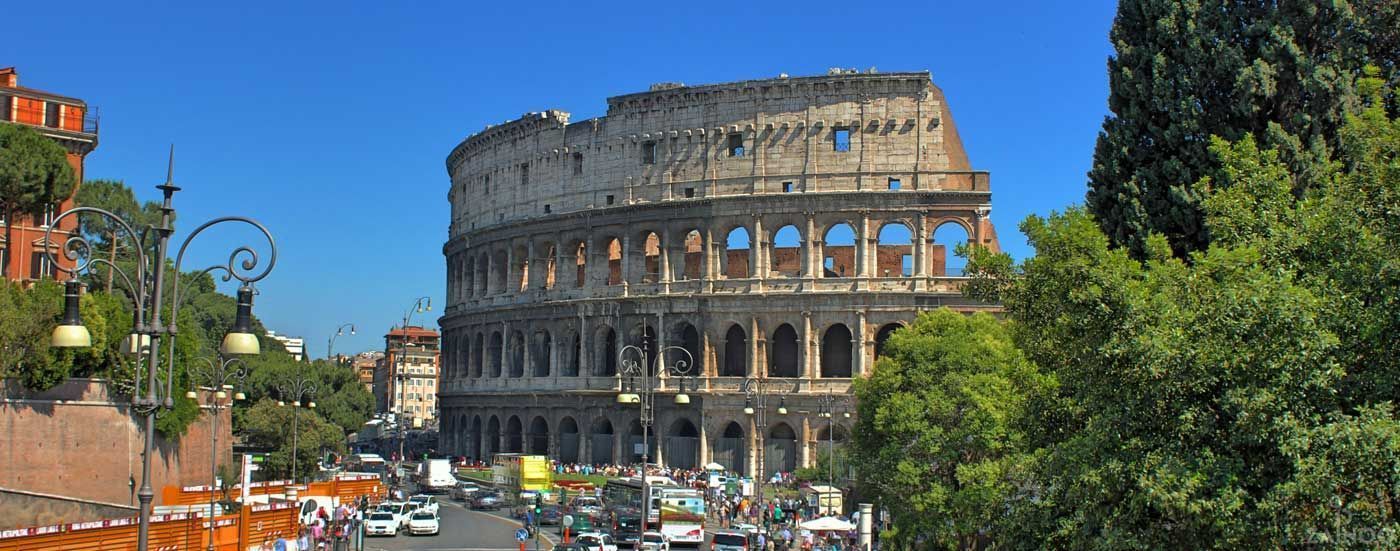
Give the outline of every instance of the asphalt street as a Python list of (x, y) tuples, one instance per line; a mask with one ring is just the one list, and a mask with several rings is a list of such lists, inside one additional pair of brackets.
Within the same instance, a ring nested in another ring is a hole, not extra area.
[[(405, 534), (392, 537), (379, 537), (367, 538), (365, 548), (369, 551), (519, 551), (519, 544), (513, 536), (521, 524), (502, 515), (465, 509), (462, 504), (440, 496), (439, 514), (441, 531), (437, 536), (412, 536)], [(539, 550), (547, 551), (553, 547), (552, 534), (545, 534), (539, 541)], [(526, 551), (535, 551), (534, 540), (526, 542)], [(552, 531), (554, 527), (547, 527), (545, 531)]]

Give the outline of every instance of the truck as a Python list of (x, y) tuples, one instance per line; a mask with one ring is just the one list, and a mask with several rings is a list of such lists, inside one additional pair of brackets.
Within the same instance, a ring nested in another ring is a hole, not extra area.
[(419, 482), (420, 488), (423, 493), (445, 493), (458, 483), (453, 471), (453, 467), (450, 459), (430, 459), (420, 465)]

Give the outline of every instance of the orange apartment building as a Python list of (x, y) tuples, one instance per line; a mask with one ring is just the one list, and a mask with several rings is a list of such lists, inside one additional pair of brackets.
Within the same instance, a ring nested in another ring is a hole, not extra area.
[(440, 335), (437, 331), (411, 325), (405, 328), (396, 326), (386, 334), (384, 355), (374, 375), (374, 391), (379, 411), (400, 413), (409, 418), (421, 419), (424, 424), (436, 418), (437, 404), (438, 377), (440, 361)]
[[(98, 145), (98, 126), (96, 117), (90, 115), (87, 104), (82, 100), (20, 86), (15, 68), (0, 68), (0, 123), (26, 125), (55, 140), (67, 150), (67, 159), (75, 174), (78, 184), (84, 180), (84, 158)], [(14, 220), (5, 220), (5, 213), (0, 212), (0, 226), (12, 223), (12, 243), (5, 242), (4, 231), (0, 228), (0, 263), (8, 263), (10, 278), (23, 281), (57, 276), (58, 270), (44, 253), (46, 246), (61, 265), (71, 267), (71, 262), (60, 253), (60, 248), (69, 235), (76, 230), (77, 220), (73, 216), (63, 220), (55, 230), (52, 242), (44, 243), (45, 232), (53, 218), (74, 205), (73, 195), (58, 204), (47, 209), (39, 216), (16, 216)]]

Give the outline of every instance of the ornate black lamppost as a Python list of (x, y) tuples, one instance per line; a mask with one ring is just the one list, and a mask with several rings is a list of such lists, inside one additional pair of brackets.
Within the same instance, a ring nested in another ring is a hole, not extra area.
[(315, 402), (309, 399), (317, 392), (317, 387), (313, 380), (307, 379), (298, 369), (297, 373), (288, 381), (278, 384), (279, 406), (290, 405), (293, 409), (293, 439), (291, 473), (293, 484), (300, 483), (297, 475), (298, 461), (298, 438), (299, 434), (298, 415), (300, 408), (304, 406), (311, 409), (316, 407)]
[[(168, 302), (170, 322), (165, 321), (163, 309), (167, 305), (165, 280), (174, 213), (172, 197), (180, 188), (173, 184), (173, 149), (166, 182), (156, 187), (163, 193), (160, 224), (138, 232), (119, 216), (95, 207), (77, 207), (58, 214), (44, 234), (46, 242), (51, 242), (51, 233), (63, 218), (88, 213), (106, 218), (131, 240), (136, 257), (134, 278), (111, 262), (91, 255), (92, 247), (80, 233), (69, 236), (64, 245), (64, 256), (76, 263), (72, 269), (59, 265), (50, 250), (45, 252), (49, 260), (70, 276), (65, 283), (65, 314), (62, 322), (52, 333), (52, 346), (74, 348), (91, 346), (90, 334), (81, 321), (78, 302), (82, 286), (77, 277), (93, 265), (102, 265), (119, 276), (134, 305), (133, 331), (122, 344), (123, 349), (137, 356), (136, 381), (132, 401), (133, 410), (145, 415), (145, 435), (141, 485), (137, 492), (140, 508), (137, 550), (148, 551), (150, 515), (154, 494), (151, 484), (151, 464), (154, 453), (155, 418), (160, 410), (173, 408), (174, 356), (180, 300), (182, 264), (188, 245), (207, 228), (227, 222), (248, 224), (261, 232), (267, 239), (270, 253), (266, 267), (254, 274), (260, 260), (257, 252), (249, 246), (239, 246), (232, 251), (226, 264), (209, 266), (198, 273), (222, 272), (222, 280), (238, 279), (241, 284), (237, 292), (237, 309), (234, 325), (222, 340), (221, 351), (224, 355), (247, 355), (260, 353), (259, 338), (251, 332), (251, 309), (255, 282), (265, 278), (275, 265), (277, 250), (270, 232), (261, 224), (249, 218), (232, 216), (213, 219), (197, 227), (180, 243), (173, 267), (175, 276)], [(162, 372), (161, 344), (166, 345)], [(163, 373), (164, 384), (158, 380)]]
[(326, 357), (327, 361), (331, 361), (333, 357), (333, 349), (336, 338), (344, 335), (344, 329), (349, 328), (352, 336), (356, 334), (356, 326), (352, 323), (345, 323), (340, 325), (334, 333), (328, 338), (328, 349)]
[[(770, 392), (767, 387), (771, 385), (780, 384), (786, 387), (788, 382), (780, 379), (752, 378), (746, 378), (739, 389), (745, 394), (745, 402), (744, 413), (755, 418), (755, 434), (761, 437), (754, 440), (760, 443), (757, 452), (757, 474), (755, 481), (757, 488), (757, 496), (759, 505), (763, 504), (763, 486), (766, 468), (765, 462), (766, 454), (767, 404)], [(780, 401), (776, 410), (779, 415), (787, 415), (788, 411), (785, 400), (785, 396), (780, 396)], [(791, 380), (791, 389), (783, 394), (798, 392), (798, 380)]]
[[(654, 420), (655, 398), (657, 390), (653, 373), (656, 367), (653, 363), (660, 363), (664, 373), (677, 377), (678, 389), (673, 401), (678, 405), (690, 404), (690, 398), (686, 391), (685, 381), (693, 369), (694, 359), (690, 351), (680, 346), (668, 346), (660, 349), (655, 359), (649, 358), (646, 348), (628, 344), (618, 352), (620, 391), (617, 397), (618, 404), (640, 404), (640, 422), (642, 429), (642, 523), (641, 530), (645, 532), (648, 524), (650, 499), (647, 478), (647, 470), (649, 463), (649, 431)], [(677, 359), (671, 364), (666, 364), (664, 358), (668, 353), (677, 354)]]
[[(197, 390), (207, 390), (208, 408), (212, 415), (211, 442), (211, 475), (209, 512), (209, 551), (215, 551), (214, 535), (216, 512), (215, 494), (218, 488), (217, 471), (218, 456), (217, 452), (218, 426), (221, 412), (232, 407), (234, 401), (246, 400), (246, 395), (240, 390), (234, 393), (230, 400), (229, 391), (235, 390), (234, 381), (240, 389), (247, 377), (247, 368), (242, 359), (237, 357), (219, 361), (207, 358), (199, 358), (203, 363), (197, 362), (189, 370), (192, 386), (186, 394), (187, 398), (197, 401), (199, 397)], [(230, 482), (224, 481), (225, 487)]]

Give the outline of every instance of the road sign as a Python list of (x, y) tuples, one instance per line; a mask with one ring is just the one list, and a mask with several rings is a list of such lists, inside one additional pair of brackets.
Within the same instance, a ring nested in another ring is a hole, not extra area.
[(515, 533), (515, 537), (516, 541), (521, 542), (527, 541), (529, 538), (529, 534), (527, 530), (523, 528), (519, 528)]
[(563, 527), (570, 527), (574, 524), (574, 519), (572, 515), (564, 515), (561, 520)]

